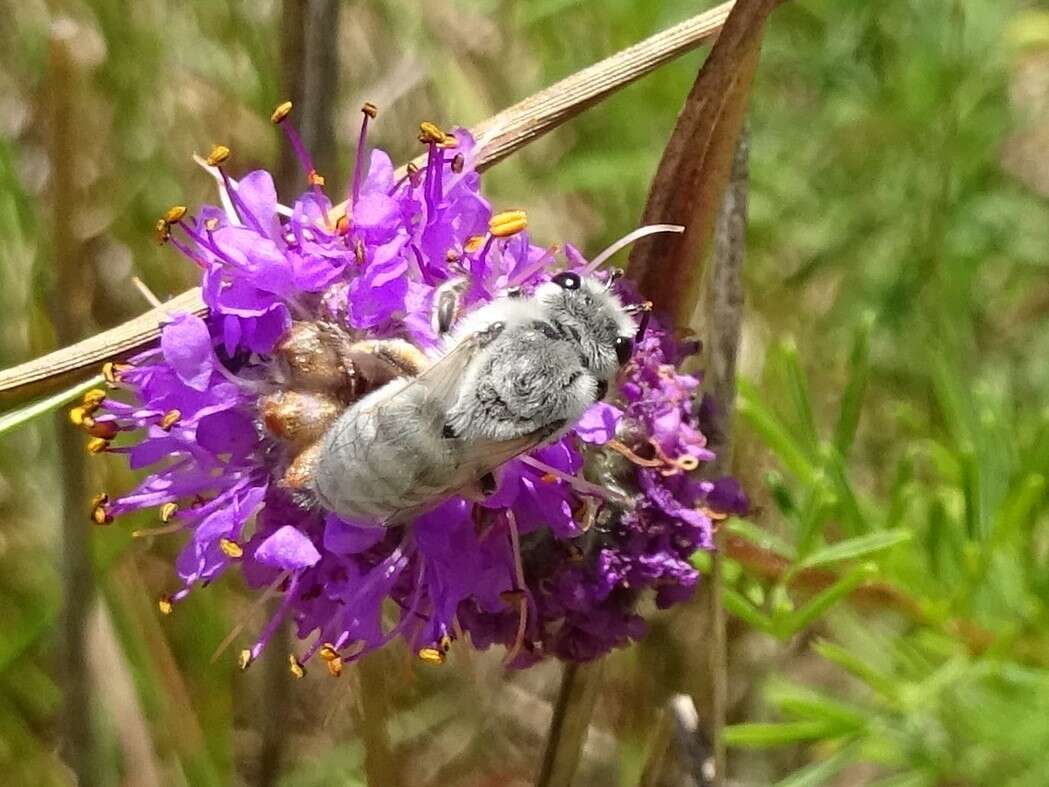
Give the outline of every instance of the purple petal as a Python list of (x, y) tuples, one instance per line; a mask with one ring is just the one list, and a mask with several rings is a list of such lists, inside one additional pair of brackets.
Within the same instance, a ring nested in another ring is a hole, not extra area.
[(272, 567), (287, 570), (299, 570), (315, 565), (320, 559), (321, 555), (309, 538), (293, 526), (285, 525), (264, 540), (254, 552), (254, 559), (260, 563)]
[(598, 402), (589, 408), (580, 419), (574, 429), (577, 435), (585, 442), (599, 444), (603, 444), (614, 438), (619, 421), (623, 415), (622, 411), (612, 405), (602, 402)]
[(381, 541), (385, 536), (387, 531), (382, 527), (360, 525), (348, 522), (335, 515), (327, 515), (325, 519), (325, 526), (323, 538), (323, 545), (326, 550), (339, 554), (357, 554), (365, 551)]
[(161, 336), (161, 348), (165, 359), (183, 383), (196, 390), (203, 391), (208, 385), (215, 362), (211, 336), (207, 326), (201, 318), (191, 314), (180, 314), (170, 323), (163, 328)]

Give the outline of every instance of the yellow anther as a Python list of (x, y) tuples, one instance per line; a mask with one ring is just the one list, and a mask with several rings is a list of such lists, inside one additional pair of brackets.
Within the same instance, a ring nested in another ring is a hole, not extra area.
[(521, 210), (511, 210), (502, 212), (495, 215), (489, 220), (489, 230), (493, 236), (502, 238), (512, 236), (524, 230), (527, 226), (527, 217), (525, 212)]
[(86, 392), (83, 398), (83, 406), (91, 412), (101, 406), (106, 397), (106, 393), (104, 390), (95, 388)]
[(446, 133), (442, 141), (438, 145), (439, 147), (447, 149), (453, 149), (459, 147), (459, 142), (458, 138), (451, 134)]
[(559, 480), (557, 476), (551, 473), (546, 473), (540, 477), (540, 480), (545, 483), (554, 483)]
[(300, 679), (304, 677), (306, 673), (304, 666), (297, 658), (295, 654), (289, 654), (288, 660), (289, 664), (289, 669), (291, 673), (295, 678)]
[(406, 167), (406, 171), (409, 176), (415, 176), (419, 171), (419, 167), (413, 162), (409, 162)]
[(358, 238), (355, 242), (354, 247), (354, 253), (356, 261), (358, 265), (364, 265), (366, 261), (366, 250), (362, 239)]
[(370, 118), (374, 119), (377, 115), (378, 111), (376, 105), (370, 102), (366, 102), (361, 106), (361, 111)]
[(323, 660), (328, 661), (339, 657), (339, 654), (332, 643), (325, 643), (319, 650), (318, 654)]
[(163, 245), (170, 239), (170, 226), (164, 218), (159, 218), (154, 225), (154, 237), (157, 243)]
[(227, 146), (221, 145), (215, 145), (207, 158), (207, 164), (210, 166), (217, 166), (223, 163), (229, 159), (231, 152)]
[(460, 153), (454, 156), (450, 165), (452, 172), (457, 174), (462, 172), (465, 162), (465, 157)]
[(104, 493), (96, 496), (92, 502), (92, 507), (91, 518), (94, 523), (100, 525), (104, 525), (112, 522), (112, 516), (106, 507), (109, 499)]
[(464, 244), (464, 249), (467, 253), (471, 253), (475, 252), (481, 248), (485, 241), (485, 237), (481, 235), (476, 235), (468, 238)]
[(446, 261), (450, 263), (456, 262), (460, 260), (461, 256), (459, 252), (455, 249), (448, 249), (446, 253)]
[(159, 512), (159, 517), (162, 523), (169, 523), (179, 509), (178, 505), (172, 501), (161, 505)]
[(173, 601), (169, 595), (164, 595), (159, 598), (157, 603), (160, 613), (166, 616), (172, 614), (174, 607)]
[(81, 406), (77, 406), (70, 409), (69, 414), (70, 421), (76, 426), (84, 426), (85, 420), (89, 418), (85, 407)]
[(436, 664), (443, 664), (445, 660), (445, 654), (436, 648), (431, 647), (419, 650), (417, 654), (418, 658), (426, 662)]
[(102, 374), (105, 381), (113, 386), (121, 381), (121, 374), (131, 368), (129, 364), (125, 364), (110, 362), (105, 362), (102, 367)]
[(187, 213), (187, 206), (177, 205), (168, 209), (164, 216), (164, 221), (170, 225), (179, 223)]
[(441, 638), (438, 644), (439, 648), (442, 652), (447, 653), (451, 647), (452, 641), (449, 635), (445, 634)]
[(291, 112), (293, 107), (293, 102), (289, 101), (285, 101), (277, 106), (271, 115), (271, 122), (275, 124), (280, 124), (286, 119)]
[(344, 235), (350, 230), (350, 222), (347, 215), (345, 214), (339, 216), (335, 222), (336, 233)]
[(90, 439), (86, 445), (86, 449), (89, 454), (96, 455), (105, 452), (109, 446), (109, 441), (100, 437)]
[(343, 665), (341, 657), (337, 656), (334, 659), (326, 660), (326, 665), (330, 675), (333, 677), (339, 677), (342, 672)]
[(435, 124), (428, 121), (420, 123), (420, 131), (419, 140), (425, 144), (440, 144), (444, 142), (447, 134)]
[(698, 459), (694, 456), (690, 455), (686, 455), (678, 458), (676, 463), (682, 470), (689, 471), (695, 470), (699, 464)]
[(324, 186), (326, 182), (324, 177), (315, 170), (311, 169), (308, 174), (308, 182), (311, 186), (322, 187)]
[(244, 553), (242, 546), (230, 539), (226, 538), (222, 538), (219, 543), (221, 551), (228, 557), (232, 559), (237, 559), (242, 557)]
[(208, 219), (204, 222), (205, 229), (209, 232), (215, 232), (219, 227), (220, 221), (216, 218), (213, 217)]
[(238, 664), (241, 671), (246, 670), (253, 660), (251, 650), (249, 649), (242, 649), (239, 654), (238, 659)]
[(161, 420), (159, 425), (162, 430), (169, 431), (180, 420), (182, 415), (180, 410), (176, 409), (172, 409), (165, 414)]

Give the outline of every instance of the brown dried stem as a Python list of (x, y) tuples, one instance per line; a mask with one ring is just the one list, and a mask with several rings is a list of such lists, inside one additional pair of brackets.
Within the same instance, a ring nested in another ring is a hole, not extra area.
[[(473, 130), (479, 141), (478, 169), (484, 170), (622, 88), (660, 66), (716, 37), (735, 2), (726, 2), (632, 46), (553, 85), (476, 125)], [(170, 313), (182, 311), (204, 314), (208, 311), (201, 299), (199, 290), (195, 289), (181, 294), (163, 306), (71, 346), (0, 373), (0, 402), (14, 406), (67, 385), (103, 362), (125, 356), (148, 346), (159, 337), (160, 327)]]
[[(713, 478), (730, 472), (732, 459), (732, 421), (736, 390), (736, 373), (744, 297), (742, 277), (747, 216), (748, 170), (749, 142), (745, 129), (738, 141), (732, 163), (731, 175), (715, 225), (714, 246), (704, 300), (707, 328), (704, 333), (706, 352), (704, 380), (712, 411), (708, 433), (709, 446), (716, 454), (716, 459), (703, 469), (706, 476)], [(728, 671), (725, 612), (722, 595), (722, 563), (720, 538), (715, 534), (715, 549), (707, 597), (711, 633), (708, 642), (711, 670), (711, 709), (707, 727), (713, 750), (713, 779), (708, 782), (718, 787), (725, 782), (726, 754), (722, 732), (726, 720)]]
[(567, 663), (563, 666), (562, 680), (555, 704), (539, 773), (536, 780), (536, 787), (570, 787), (580, 762), (600, 684), (605, 659), (599, 659), (585, 664)]
[[(68, 425), (63, 412), (55, 420), (61, 490), (63, 618), (60, 674), (63, 700), (62, 720), (65, 756), (79, 784), (89, 787), (99, 782), (99, 757), (92, 721), (92, 697), (89, 669), (83, 654), (87, 651), (87, 626), (96, 591), (90, 544), (90, 531), (83, 503), (88, 494), (82, 437)], [(54, 246), (54, 284), (48, 295), (50, 318), (59, 342), (71, 341), (89, 322), (94, 273), (83, 243), (67, 230), (68, 222), (86, 200), (74, 172), (78, 156), (78, 115), (84, 110), (79, 101), (84, 81), (84, 64), (77, 59), (76, 42), (80, 31), (74, 22), (61, 18), (51, 29), (48, 76), (51, 134), (48, 153), (52, 171)]]
[(631, 251), (629, 273), (642, 292), (681, 329), (687, 327), (696, 305), (703, 273), (702, 262), (710, 246), (716, 216), (731, 169), (733, 154), (743, 120), (747, 97), (758, 59), (765, 19), (780, 0), (739, 0), (727, 19), (723, 31), (702, 68), (681, 111), (654, 178), (641, 224), (671, 223), (685, 225), (685, 233), (652, 235), (638, 241)]

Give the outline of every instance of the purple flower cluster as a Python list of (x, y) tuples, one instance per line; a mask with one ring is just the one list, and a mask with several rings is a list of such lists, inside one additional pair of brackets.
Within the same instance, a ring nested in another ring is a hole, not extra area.
[[(401, 636), (421, 658), (439, 663), (453, 641), (468, 639), (475, 648), (504, 644), (512, 666), (526, 666), (546, 656), (589, 660), (641, 636), (646, 626), (636, 610), (640, 594), (651, 588), (661, 608), (690, 598), (698, 578), (688, 559), (697, 549), (711, 549), (712, 513), (746, 506), (737, 488), (697, 480), (690, 472), (712, 457), (695, 421), (693, 404), (699, 380), (676, 370), (685, 350), (653, 319), (611, 401), (595, 405), (566, 437), (504, 466), (496, 492), (481, 503), (452, 497), (403, 528), (365, 527), (299, 504), (282, 479), (290, 460), (290, 449), (263, 427), (258, 402), (277, 385), (275, 349), (295, 321), (324, 321), (359, 339), (400, 338), (432, 356), (440, 347), (430, 320), (435, 290), (452, 277), (469, 276), (466, 310), (517, 287), (528, 293), (558, 268), (559, 249), (531, 245), (522, 212), (495, 215), (480, 193), (473, 139), (463, 130), (448, 135), (428, 123), (421, 126), (428, 162), (398, 177), (386, 153), (365, 154), (364, 131), (346, 203), (333, 205), (282, 107), (275, 115), (303, 160), (310, 186), (289, 208), (279, 205), (271, 175), (257, 170), (236, 181), (225, 170), (230, 151), (217, 147), (206, 163), (220, 185), (220, 207), (204, 206), (193, 215), (175, 207), (157, 224), (158, 235), (200, 268), (208, 318), (173, 313), (157, 348), (105, 369), (112, 391), (92, 391), (71, 416), (93, 436), (90, 451), (126, 454), (131, 468), (149, 470), (139, 488), (114, 500), (100, 494), (91, 515), (99, 525), (140, 509), (157, 508), (163, 525), (146, 533), (178, 531), (189, 539), (176, 562), (182, 587), (159, 602), (166, 614), (194, 588), (238, 567), (250, 586), (281, 597), (280, 609), (240, 659), (244, 667), (257, 657), (281, 622), (291, 618), (306, 646), (289, 660), (295, 675), (317, 654), (335, 675), (343, 663)], [(582, 271), (589, 265), (575, 249), (566, 248), (567, 268)], [(365, 128), (374, 108), (365, 106)]]

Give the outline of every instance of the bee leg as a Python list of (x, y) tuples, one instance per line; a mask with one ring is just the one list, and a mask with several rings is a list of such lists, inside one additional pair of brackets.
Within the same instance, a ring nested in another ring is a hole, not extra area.
[(296, 504), (303, 508), (309, 509), (317, 505), (316, 497), (311, 487), (314, 475), (314, 471), (321, 449), (321, 442), (317, 441), (299, 453), (294, 459), (285, 472), (280, 482), (280, 486), (287, 490)]
[(459, 494), (473, 502), (482, 502), (496, 491), (498, 484), (494, 473), (488, 472), (483, 475), (471, 483), (459, 490)]
[(461, 299), (469, 281), (464, 277), (456, 277), (442, 284), (438, 287), (433, 300), (433, 314), (432, 321), (434, 329), (438, 335), (444, 335), (449, 332), (461, 313)]
[(319, 439), (339, 415), (343, 408), (337, 400), (325, 394), (291, 390), (276, 392), (260, 397), (257, 405), (262, 424), (270, 435), (300, 450)]
[(348, 376), (353, 377), (353, 369), (347, 369), (344, 360), (352, 339), (346, 332), (332, 324), (314, 321), (293, 322), (291, 328), (277, 344), (274, 351), (284, 382), (293, 387), (332, 391), (344, 385)]

